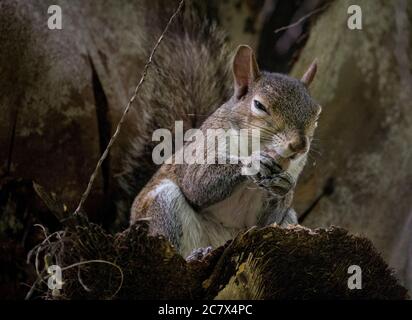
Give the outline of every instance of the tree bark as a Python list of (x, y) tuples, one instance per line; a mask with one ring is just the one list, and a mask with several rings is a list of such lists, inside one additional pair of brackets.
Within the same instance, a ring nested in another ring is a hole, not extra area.
[[(397, 270), (398, 276), (412, 290), (412, 236), (410, 232), (412, 225), (412, 154), (410, 150), (412, 138), (412, 106), (411, 39), (412, 3), (405, 0), (389, 2), (383, 1), (358, 1), (363, 13), (363, 30), (350, 30), (347, 26), (347, 10), (352, 1), (335, 1), (312, 28), (309, 39), (293, 72), (294, 76), (300, 77), (312, 60), (318, 58), (319, 71), (311, 90), (313, 95), (324, 108), (316, 135), (315, 148), (320, 149), (320, 154), (314, 152), (299, 183), (295, 203), (299, 213), (312, 207), (303, 224), (310, 227), (325, 227), (332, 224), (341, 226), (356, 234), (361, 234), (371, 239), (383, 256)], [(324, 195), (324, 187), (333, 179), (335, 192), (329, 196)]]

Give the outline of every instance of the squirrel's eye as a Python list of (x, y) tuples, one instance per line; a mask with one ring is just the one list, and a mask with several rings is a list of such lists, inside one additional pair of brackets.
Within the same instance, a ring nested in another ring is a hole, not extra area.
[(267, 109), (266, 108), (263, 104), (256, 100), (254, 100), (254, 107), (257, 109), (266, 113), (268, 113)]

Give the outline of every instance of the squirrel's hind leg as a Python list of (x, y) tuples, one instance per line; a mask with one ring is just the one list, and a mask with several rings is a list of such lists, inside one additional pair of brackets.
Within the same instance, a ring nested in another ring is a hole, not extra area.
[(289, 195), (283, 198), (279, 199), (274, 198), (270, 199), (266, 206), (266, 210), (262, 214), (257, 225), (264, 226), (276, 223), (278, 225), (282, 227), (286, 227), (289, 225), (294, 225), (298, 224), (298, 220), (297, 215), (295, 211), (291, 206), (293, 197), (293, 193), (290, 193)]
[(151, 217), (150, 227), (151, 233), (164, 235), (176, 248), (183, 257), (187, 257), (195, 249), (210, 246), (209, 241), (197, 212), (190, 206), (179, 187), (175, 182), (169, 179), (164, 179), (150, 192), (145, 196), (150, 198), (150, 204), (147, 208), (146, 215)]
[(289, 208), (287, 211), (280, 224), (281, 227), (286, 227), (289, 225), (294, 225), (298, 224), (298, 220), (297, 215), (294, 209), (293, 208)]

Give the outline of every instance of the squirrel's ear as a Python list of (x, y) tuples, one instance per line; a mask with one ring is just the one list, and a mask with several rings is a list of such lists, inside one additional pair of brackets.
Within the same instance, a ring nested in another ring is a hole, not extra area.
[(317, 60), (315, 59), (305, 73), (301, 79), (301, 82), (307, 87), (309, 87), (315, 76), (317, 71)]
[(249, 46), (245, 45), (240, 45), (237, 49), (233, 62), (234, 88), (236, 97), (240, 98), (246, 94), (251, 83), (258, 78), (260, 74), (259, 70), (253, 50)]

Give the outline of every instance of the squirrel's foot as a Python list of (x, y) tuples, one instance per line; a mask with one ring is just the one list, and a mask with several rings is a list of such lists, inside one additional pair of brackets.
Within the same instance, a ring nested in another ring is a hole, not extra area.
[(211, 246), (207, 247), (194, 249), (186, 259), (186, 261), (201, 260), (208, 254), (213, 250)]

